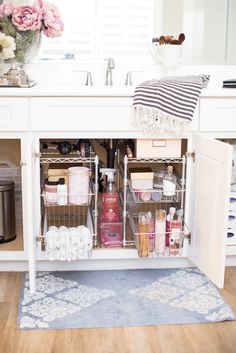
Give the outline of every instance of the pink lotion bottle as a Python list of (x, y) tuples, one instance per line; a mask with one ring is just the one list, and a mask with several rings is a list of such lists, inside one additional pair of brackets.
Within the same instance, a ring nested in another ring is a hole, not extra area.
[(148, 223), (148, 231), (149, 243), (148, 241), (149, 252), (153, 252), (155, 249), (155, 220), (151, 212), (150, 211), (147, 213)]
[(174, 256), (179, 255), (181, 254), (182, 246), (181, 241), (182, 221), (182, 217), (180, 212), (176, 212), (173, 217), (173, 220), (170, 221), (170, 230), (169, 247), (169, 251), (170, 255)]

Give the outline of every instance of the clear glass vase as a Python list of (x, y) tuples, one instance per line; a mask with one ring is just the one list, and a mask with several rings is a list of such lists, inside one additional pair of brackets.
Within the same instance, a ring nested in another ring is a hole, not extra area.
[(14, 61), (18, 63), (23, 64), (30, 62), (37, 54), (40, 47), (41, 41), (41, 32), (37, 31), (17, 31), (15, 40), (16, 44), (15, 56)]
[(25, 64), (30, 62), (37, 54), (39, 50), (41, 42), (41, 31), (17, 31), (15, 40), (16, 44), (15, 57), (10, 60), (11, 66), (7, 73), (8, 84), (14, 86), (28, 86), (29, 82), (31, 81), (25, 71), (24, 66)]

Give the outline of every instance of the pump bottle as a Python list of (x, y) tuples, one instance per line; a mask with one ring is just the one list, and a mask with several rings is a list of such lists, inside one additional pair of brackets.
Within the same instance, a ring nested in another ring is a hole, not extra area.
[(101, 168), (100, 171), (102, 174), (107, 176), (107, 181), (104, 190), (102, 198), (102, 220), (105, 222), (118, 222), (119, 220), (119, 201), (117, 189), (114, 180), (114, 175), (116, 170), (112, 168)]

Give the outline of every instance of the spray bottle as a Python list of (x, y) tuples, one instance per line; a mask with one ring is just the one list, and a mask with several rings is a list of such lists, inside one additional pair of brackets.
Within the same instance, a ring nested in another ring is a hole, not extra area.
[(107, 176), (107, 182), (104, 189), (102, 200), (102, 220), (105, 222), (118, 222), (119, 220), (119, 202), (117, 189), (114, 180), (114, 175), (116, 170), (112, 168), (101, 168), (100, 171), (102, 174)]

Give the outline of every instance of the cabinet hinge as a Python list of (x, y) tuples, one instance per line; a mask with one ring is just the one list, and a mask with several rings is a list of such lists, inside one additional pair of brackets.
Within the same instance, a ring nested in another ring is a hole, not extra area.
[(34, 152), (33, 154), (34, 158), (40, 158), (41, 157), (41, 153), (39, 152)]
[(188, 240), (189, 244), (191, 243), (191, 233), (189, 232), (190, 233), (186, 233), (184, 236), (184, 238)]
[(192, 158), (194, 163), (195, 161), (195, 152), (194, 151), (192, 152), (186, 152), (185, 156), (188, 158)]
[(28, 164), (26, 162), (20, 161), (20, 167), (26, 166)]

